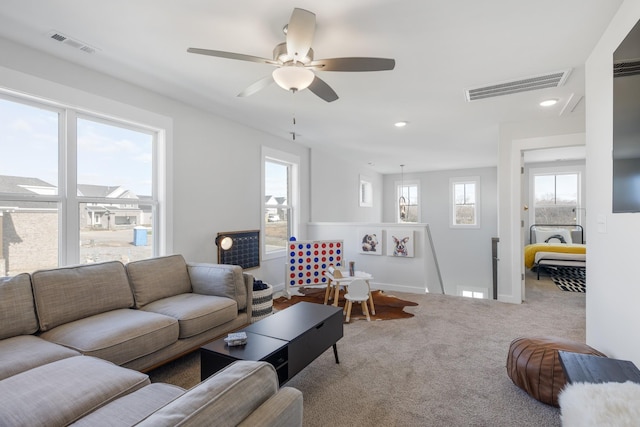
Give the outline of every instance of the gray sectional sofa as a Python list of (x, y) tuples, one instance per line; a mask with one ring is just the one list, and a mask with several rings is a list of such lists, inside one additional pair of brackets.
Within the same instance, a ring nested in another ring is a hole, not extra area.
[(250, 322), (252, 277), (236, 266), (186, 263), (182, 256), (174, 255), (129, 263), (110, 262), (52, 269), (0, 279), (0, 422), (0, 426), (129, 425), (171, 426), (182, 425), (302, 425), (302, 397), (299, 391), (289, 387), (279, 389), (277, 376), (272, 366), (262, 362), (236, 362), (188, 391), (169, 384), (151, 383), (143, 372), (186, 353), (219, 336)]

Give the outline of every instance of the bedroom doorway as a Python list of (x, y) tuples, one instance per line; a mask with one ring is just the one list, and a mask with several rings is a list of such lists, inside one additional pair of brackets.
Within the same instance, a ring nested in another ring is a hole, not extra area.
[[(522, 160), (521, 188), (522, 209), (520, 245), (523, 249), (530, 243), (530, 228), (535, 224), (574, 224), (583, 225), (585, 220), (585, 164), (586, 154), (585, 145), (577, 146), (535, 149), (531, 148), (521, 150)], [(521, 259), (522, 278), (522, 300), (527, 301), (527, 289), (539, 291), (544, 288), (545, 282), (548, 290), (555, 290), (559, 282), (557, 278), (552, 281), (547, 275), (540, 276), (532, 270), (530, 265), (526, 265), (524, 253)]]
[[(500, 146), (500, 154), (498, 170), (499, 194), (499, 219), (498, 223), (500, 243), (500, 260), (498, 268), (498, 300), (519, 304), (523, 302), (525, 297), (524, 240), (524, 221), (526, 201), (522, 196), (524, 169), (522, 165), (524, 153), (533, 153), (547, 149), (580, 146), (584, 146), (586, 138), (584, 131), (571, 132), (576, 126), (560, 127), (569, 133), (535, 136), (520, 136), (523, 132), (518, 128), (505, 126), (501, 133)], [(560, 131), (550, 125), (547, 129), (537, 128), (537, 131), (546, 132)]]

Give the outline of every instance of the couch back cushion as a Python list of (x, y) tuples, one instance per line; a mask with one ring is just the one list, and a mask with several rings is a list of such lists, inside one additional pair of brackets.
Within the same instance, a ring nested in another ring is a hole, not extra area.
[(187, 270), (187, 265), (182, 255), (173, 255), (132, 262), (126, 265), (126, 267), (135, 300), (136, 307), (139, 308), (160, 299), (191, 292), (191, 284)]
[(13, 277), (0, 278), (0, 326), (0, 339), (9, 338), (15, 336), (33, 334), (38, 330), (38, 324), (36, 316), (30, 274), (24, 273)]
[(32, 274), (32, 280), (36, 306), (41, 330), (46, 331), (63, 324), (101, 313), (117, 309), (133, 307), (134, 301), (124, 265), (118, 261), (108, 262), (38, 271)]

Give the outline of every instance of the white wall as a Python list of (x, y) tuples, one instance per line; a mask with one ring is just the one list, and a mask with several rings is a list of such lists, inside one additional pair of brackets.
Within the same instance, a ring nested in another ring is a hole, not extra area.
[[(168, 184), (174, 199), (168, 201), (174, 212), (169, 214), (167, 235), (174, 237), (166, 246), (168, 252), (183, 254), (188, 261), (214, 262), (218, 259), (214, 239), (217, 232), (260, 228), (262, 208), (260, 194), (261, 144), (297, 155), (301, 160), (301, 223), (309, 222), (309, 151), (306, 147), (262, 133), (133, 85), (55, 58), (46, 54), (0, 38), (0, 86), (51, 99), (63, 101), (72, 105), (127, 118), (130, 109), (147, 114), (150, 120), (159, 117), (170, 118), (168, 122), (173, 151), (167, 160), (171, 174)], [(269, 283), (283, 283), (284, 273), (284, 259), (263, 262), (260, 268), (250, 272)], [(8, 75), (25, 77), (9, 80)]]
[(640, 365), (640, 335), (637, 328), (640, 323), (640, 275), (637, 268), (639, 256), (637, 239), (640, 234), (640, 214), (612, 214), (612, 122), (613, 100), (612, 53), (640, 18), (640, 0), (625, 0), (586, 63), (586, 124), (588, 198), (587, 207), (587, 227), (591, 230), (587, 247), (589, 263), (587, 279), (587, 343), (610, 356), (633, 361), (636, 365)]
[[(378, 173), (374, 172), (367, 165), (353, 165), (340, 158), (338, 154), (315, 149), (311, 152), (311, 170), (310, 174), (311, 190), (311, 222), (380, 222), (382, 215), (382, 176)], [(361, 175), (369, 179), (373, 186), (373, 207), (359, 207), (359, 184)]]
[[(404, 174), (404, 181), (420, 181), (420, 222), (430, 225), (436, 253), (442, 276), (446, 294), (455, 295), (459, 286), (472, 286), (489, 290), (488, 296), (492, 297), (492, 267), (491, 238), (497, 236), (497, 168), (477, 168), (471, 169), (440, 171)], [(450, 227), (449, 214), (450, 196), (449, 192), (450, 178), (478, 176), (480, 180), (480, 229), (454, 229)], [(395, 184), (401, 180), (401, 174), (384, 176), (384, 189), (385, 199), (383, 217), (384, 222), (395, 222), (397, 203), (395, 199)]]
[[(342, 269), (348, 270), (349, 262), (354, 262), (356, 271), (363, 271), (373, 276), (371, 283), (372, 288), (398, 292), (423, 293), (428, 292), (441, 293), (441, 290), (428, 237), (427, 225), (423, 224), (363, 223), (347, 222), (349, 223), (330, 222), (332, 223), (315, 223), (309, 224), (309, 238), (316, 240), (344, 240), (343, 255), (344, 265)], [(392, 253), (387, 246), (387, 242), (394, 235), (400, 237), (412, 236), (412, 242), (414, 253), (413, 257), (400, 257), (388, 256)], [(376, 229), (379, 243), (377, 253), (381, 255), (362, 254), (361, 250), (363, 233), (367, 233)]]

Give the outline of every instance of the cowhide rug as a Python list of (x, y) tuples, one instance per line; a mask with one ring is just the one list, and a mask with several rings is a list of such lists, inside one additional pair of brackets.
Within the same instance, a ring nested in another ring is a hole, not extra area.
[[(372, 292), (376, 314), (371, 316), (371, 320), (387, 320), (407, 318), (413, 317), (413, 314), (404, 311), (404, 307), (411, 306), (417, 306), (417, 303), (400, 299), (394, 296), (388, 295), (379, 289)], [(303, 295), (293, 295), (290, 300), (283, 296), (278, 298), (273, 301), (274, 309), (281, 310), (303, 301), (314, 303), (323, 304), (326, 288), (306, 288), (302, 287), (297, 289), (298, 293)], [(354, 304), (351, 311), (351, 320), (366, 320), (366, 316), (362, 313), (360, 304)], [(342, 289), (339, 294), (339, 298), (338, 302), (339, 306), (344, 308), (345, 302)], [(334, 303), (330, 299), (329, 304)]]

